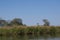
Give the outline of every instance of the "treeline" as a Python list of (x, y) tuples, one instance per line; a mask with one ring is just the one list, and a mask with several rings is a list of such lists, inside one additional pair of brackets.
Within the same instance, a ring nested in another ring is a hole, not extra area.
[(15, 18), (9, 21), (2, 19), (0, 19), (0, 26), (6, 26), (4, 25), (8, 26), (17, 25), (23, 25), (22, 19), (20, 18)]
[[(42, 35), (47, 34), (52, 35), (55, 34), (53, 35), (60, 34), (60, 26), (50, 26), (50, 22), (46, 19), (43, 19), (44, 24), (42, 25), (44, 26), (39, 26), (39, 23), (37, 23), (37, 26), (25, 26), (27, 25), (24, 26), (22, 19), (18, 18), (15, 18), (10, 21), (5, 21), (7, 20), (0, 19), (0, 26), (4, 26), (4, 27), (0, 27), (0, 36), (5, 35), (23, 35), (27, 34), (25, 35), (34, 34), (38, 34)], [(7, 26), (5, 26), (5, 25), (6, 25)], [(21, 27), (21, 25), (22, 25), (22, 26)], [(9, 26), (10, 26), (10, 27), (9, 28)]]
[[(23, 24), (23, 22), (21, 18), (15, 18), (9, 21), (5, 20), (0, 18), (0, 26), (6, 26), (4, 25), (8, 26), (17, 25), (25, 25), (26, 27), (26, 24)], [(49, 23), (48, 19), (43, 19), (44, 24), (42, 25), (46, 26), (50, 26), (50, 21)], [(39, 25), (39, 23), (36, 24)]]

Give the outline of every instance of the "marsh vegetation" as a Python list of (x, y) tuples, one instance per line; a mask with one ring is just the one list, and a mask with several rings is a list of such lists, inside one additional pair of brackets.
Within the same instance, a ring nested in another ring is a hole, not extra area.
[(53, 26), (15, 26), (11, 27), (0, 27), (0, 36), (5, 35), (23, 35), (36, 34), (41, 34), (42, 35), (47, 34), (51, 35), (56, 34), (60, 34), (60, 27), (58, 25), (57, 27)]

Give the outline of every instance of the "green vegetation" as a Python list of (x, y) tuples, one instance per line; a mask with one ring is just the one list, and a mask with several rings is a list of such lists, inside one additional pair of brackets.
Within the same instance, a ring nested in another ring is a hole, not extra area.
[(50, 26), (50, 22), (46, 19), (44, 19), (43, 22), (44, 22), (44, 26)]
[(13, 27), (0, 27), (0, 36), (5, 35), (23, 35), (27, 34), (25, 35), (34, 34), (42, 34), (40, 35), (48, 34), (50, 35), (53, 34), (51, 35), (56, 34), (60, 34), (60, 27), (58, 25), (57, 27), (51, 26), (40, 26), (38, 27), (34, 26), (30, 27), (24, 26), (16, 26), (18, 27), (15, 26)]
[(40, 26), (38, 22), (37, 25), (38, 26), (28, 26), (25, 24), (23, 24), (22, 19), (18, 18), (14, 18), (13, 20), (9, 21), (3, 20), (5, 19), (0, 19), (0, 36), (5, 35), (23, 35), (36, 34), (41, 34), (42, 35), (47, 34), (51, 35), (56, 34), (60, 34), (60, 27), (58, 26), (50, 26), (50, 22), (46, 19), (43, 20), (44, 24), (44, 26)]
[(19, 25), (23, 25), (22, 20), (21, 18), (15, 18), (9, 21), (5, 20), (0, 18), (0, 24), (1, 28), (3, 26), (8, 26)]

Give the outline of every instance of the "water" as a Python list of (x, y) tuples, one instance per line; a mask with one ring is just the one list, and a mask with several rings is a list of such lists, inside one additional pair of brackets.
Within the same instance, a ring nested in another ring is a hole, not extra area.
[(42, 36), (43, 35), (23, 35), (25, 36), (22, 35), (20, 36), (0, 36), (0, 40), (60, 40), (60, 36), (59, 35), (57, 36), (53, 35), (55, 36), (46, 35)]

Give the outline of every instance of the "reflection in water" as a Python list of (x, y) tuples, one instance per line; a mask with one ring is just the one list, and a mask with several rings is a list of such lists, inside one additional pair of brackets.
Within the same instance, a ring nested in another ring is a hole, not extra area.
[(44, 35), (21, 35), (19, 36), (0, 36), (0, 40), (60, 40), (60, 36), (52, 35), (54, 36), (46, 35), (42, 36)]

